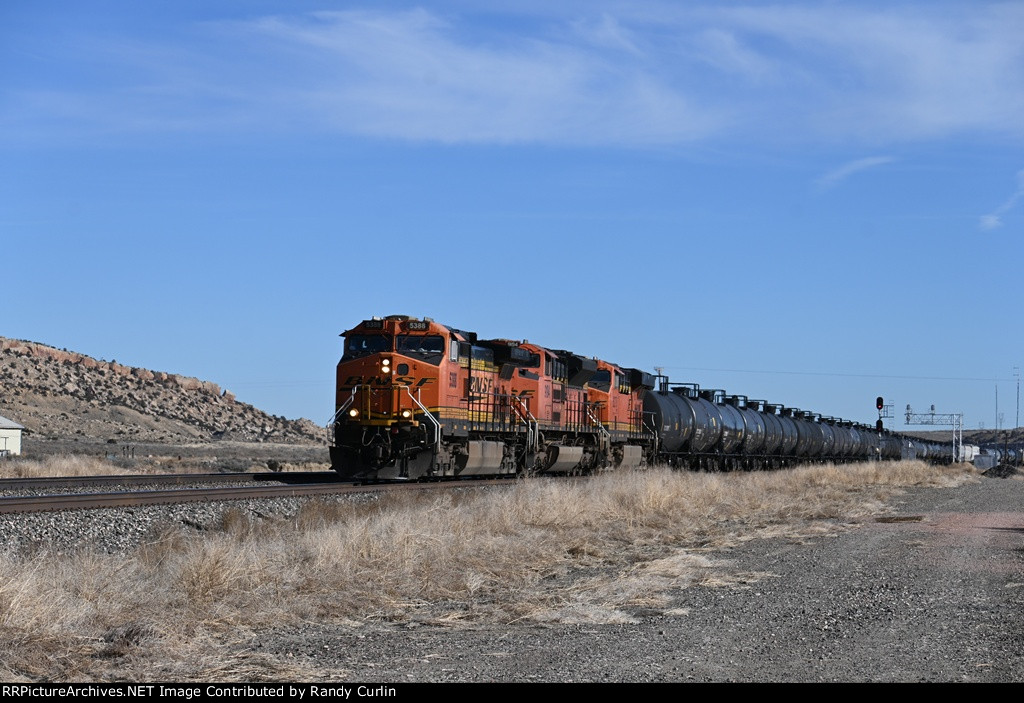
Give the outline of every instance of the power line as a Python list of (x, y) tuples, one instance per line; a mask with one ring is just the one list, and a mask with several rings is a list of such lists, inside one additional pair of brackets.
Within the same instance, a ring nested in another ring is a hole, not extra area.
[(669, 367), (662, 367), (667, 370), (680, 370), (710, 372), (757, 374), (770, 375), (794, 375), (832, 377), (864, 378), (879, 379), (956, 381), (977, 382), (982, 381), (987, 382), (1013, 380), (991, 377), (955, 377), (933, 376), (899, 375), (852, 373), (832, 372), (819, 372), (768, 370), (733, 369), (696, 367)]
[(321, 380), (291, 380), (269, 381), (259, 380), (231, 382), (233, 381), (226, 381), (218, 385), (232, 387), (287, 387), (310, 386), (331, 386), (331, 379)]

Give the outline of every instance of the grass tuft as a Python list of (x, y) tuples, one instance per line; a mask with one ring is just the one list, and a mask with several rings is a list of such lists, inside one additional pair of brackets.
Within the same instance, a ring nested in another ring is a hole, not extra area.
[(124, 462), (116, 463), (102, 457), (83, 455), (50, 455), (39, 459), (32, 459), (20, 457), (10, 458), (0, 461), (0, 478), (33, 478), (71, 476), (82, 476), (148, 473), (124, 466)]

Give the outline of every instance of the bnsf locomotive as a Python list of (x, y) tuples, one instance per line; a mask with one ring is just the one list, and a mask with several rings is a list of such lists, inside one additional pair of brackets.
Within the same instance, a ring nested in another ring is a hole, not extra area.
[(438, 477), (583, 472), (658, 463), (707, 469), (774, 468), (804, 461), (848, 461), (878, 458), (918, 457), (951, 461), (951, 449), (839, 420), (687, 384), (670, 384), (667, 378), (574, 353), (507, 339), (479, 340), (475, 333), (454, 329), (431, 320), (397, 315), (366, 320), (344, 333), (344, 353), (337, 367), (336, 400), (331, 451), (332, 468), (347, 478), (417, 479)]

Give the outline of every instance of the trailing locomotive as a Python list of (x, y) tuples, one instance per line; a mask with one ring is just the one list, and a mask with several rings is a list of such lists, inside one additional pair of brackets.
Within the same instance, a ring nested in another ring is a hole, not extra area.
[(666, 377), (561, 350), (508, 339), (479, 340), (476, 334), (439, 324), (431, 319), (396, 315), (366, 320), (344, 333), (344, 353), (337, 367), (335, 413), (329, 424), (333, 427), (332, 468), (347, 478), (416, 479), (448, 477), (583, 472), (665, 463), (675, 466), (720, 470), (777, 468), (800, 462), (906, 458), (952, 461), (951, 449), (841, 420), (689, 384), (672, 384)]

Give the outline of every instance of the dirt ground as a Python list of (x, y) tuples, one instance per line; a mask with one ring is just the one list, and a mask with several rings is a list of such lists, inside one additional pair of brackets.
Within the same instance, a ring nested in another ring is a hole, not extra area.
[(287, 661), (311, 679), (386, 682), (916, 682), (1021, 682), (1024, 672), (1024, 480), (988, 479), (955, 488), (912, 488), (896, 502), (891, 515), (859, 524), (845, 533), (804, 543), (782, 538), (750, 542), (712, 557), (726, 564), (733, 578), (676, 591), (669, 607), (635, 610), (632, 623), (543, 626), (512, 623), (482, 627), (394, 625), (330, 626), (313, 623), (254, 636), (245, 648), (280, 661)]

